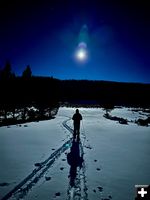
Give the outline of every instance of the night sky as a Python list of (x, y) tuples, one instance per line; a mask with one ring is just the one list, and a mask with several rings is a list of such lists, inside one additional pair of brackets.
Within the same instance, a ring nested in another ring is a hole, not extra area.
[[(89, 0), (77, 0), (31, 1), (14, 1), (0, 0), (0, 67), (2, 68), (7, 60), (11, 61), (12, 69), (17, 75), (21, 75), (26, 66), (29, 64), (34, 75), (47, 76), (52, 76), (61, 79), (78, 79), (105, 80), (125, 82), (137, 82), (150, 83), (150, 8), (147, 1), (125, 1)], [(78, 59), (76, 55), (80, 47), (86, 51), (86, 56), (85, 60)]]

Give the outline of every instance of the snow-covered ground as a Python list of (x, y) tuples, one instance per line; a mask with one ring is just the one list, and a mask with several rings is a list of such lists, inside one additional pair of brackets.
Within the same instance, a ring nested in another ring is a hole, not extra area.
[[(69, 120), (72, 116), (75, 110), (74, 108), (66, 108), (64, 107), (59, 109), (55, 119), (45, 121), (29, 123), (18, 126), (0, 127), (0, 199), (11, 191), (13, 195), (4, 199), (8, 199), (40, 200), (42, 199), (47, 200), (54, 199), (75, 200), (79, 199), (90, 200), (102, 200), (107, 199), (120, 200), (130, 200), (134, 199), (135, 193), (134, 185), (139, 184), (150, 184), (150, 175), (149, 171), (150, 161), (150, 127), (143, 127), (133, 123), (129, 123), (129, 125), (122, 125), (115, 121), (110, 120), (103, 117), (104, 112), (102, 109), (90, 108), (79, 108), (83, 118), (81, 125), (81, 143), (78, 143), (77, 149), (80, 151), (79, 157), (83, 157), (82, 167), (74, 169), (68, 162), (67, 157), (71, 150), (71, 141), (69, 140), (72, 136), (71, 132), (72, 124), (72, 120)], [(133, 112), (127, 108), (117, 109), (113, 110), (110, 114), (134, 120), (140, 115), (136, 112)], [(74, 185), (72, 186), (71, 181), (74, 177)], [(77, 172), (74, 176), (72, 169)], [(36, 167), (34, 163), (38, 163)]]
[(134, 109), (130, 108), (121, 108), (123, 109), (119, 108), (116, 108), (111, 111), (111, 115), (114, 116), (121, 117), (129, 120), (129, 121), (133, 120), (134, 121), (140, 118), (142, 119), (146, 119), (148, 117), (148, 113), (145, 112), (145, 113), (141, 111), (138, 112), (139, 109), (140, 111), (140, 108), (136, 110), (138, 111), (136, 112), (132, 110)]

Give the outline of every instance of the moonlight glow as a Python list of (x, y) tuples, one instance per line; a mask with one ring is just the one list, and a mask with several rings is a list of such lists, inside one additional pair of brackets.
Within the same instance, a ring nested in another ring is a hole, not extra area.
[(79, 49), (78, 51), (77, 49), (76, 57), (78, 60), (83, 61), (87, 59), (87, 53), (85, 49)]

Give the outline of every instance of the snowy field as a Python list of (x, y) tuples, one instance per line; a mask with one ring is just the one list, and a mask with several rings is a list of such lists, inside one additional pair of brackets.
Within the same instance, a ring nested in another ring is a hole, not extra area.
[[(76, 109), (61, 107), (58, 112), (55, 119), (45, 121), (29, 123), (4, 127), (0, 127), (0, 199), (8, 199), (15, 200), (19, 199), (30, 200), (51, 200), (55, 199), (66, 200), (133, 200), (135, 197), (135, 190), (134, 185), (139, 184), (150, 184), (150, 175), (149, 171), (150, 163), (150, 127), (143, 127), (133, 123), (126, 125), (121, 124), (118, 122), (107, 119), (103, 117), (104, 112), (102, 109), (90, 108), (80, 108), (80, 112), (84, 118), (81, 124), (81, 141), (73, 143), (72, 139), (72, 120), (70, 120)], [(134, 120), (141, 116), (141, 113), (131, 111), (131, 109), (123, 108), (118, 108), (113, 110), (111, 114), (131, 120)], [(73, 162), (69, 162), (69, 155), (81, 158), (81, 165), (77, 167), (73, 166)], [(73, 152), (72, 145), (76, 145), (76, 152)]]

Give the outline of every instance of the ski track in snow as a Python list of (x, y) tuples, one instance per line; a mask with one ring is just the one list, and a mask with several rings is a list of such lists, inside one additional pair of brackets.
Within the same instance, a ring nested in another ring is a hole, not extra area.
[[(67, 192), (67, 200), (88, 200), (88, 196), (87, 189), (88, 191), (86, 184), (86, 177), (85, 173), (86, 171), (86, 167), (84, 159), (83, 159), (82, 168), (78, 167), (77, 172), (77, 173), (75, 180), (75, 184), (73, 188), (70, 184), (69, 184)], [(82, 159), (84, 154), (83, 146), (84, 147), (81, 142), (80, 140), (79, 145), (80, 150), (81, 154)], [(85, 133), (82, 133), (83, 137), (83, 143), (84, 143), (86, 138)]]
[[(45, 161), (38, 163), (36, 163), (36, 166), (32, 172), (17, 185), (2, 198), (1, 200), (9, 200), (7, 199), (15, 200), (24, 199), (22, 198), (26, 196), (33, 186), (35, 186), (48, 170), (49, 168), (53, 166), (54, 162), (68, 149), (70, 148), (73, 140), (73, 138), (70, 138), (70, 139), (48, 157)], [(69, 184), (67, 192), (67, 200), (88, 200), (87, 188), (86, 183), (86, 178), (85, 174), (86, 170), (86, 166), (83, 158), (83, 163), (81, 168), (77, 169), (77, 174), (75, 180), (75, 186), (73, 187)], [(73, 133), (73, 129), (68, 126), (67, 123), (71, 118), (68, 119), (63, 121), (62, 124), (72, 135)], [(84, 153), (83, 149), (84, 145), (83, 146), (80, 140), (79, 145), (79, 146), (82, 158), (84, 154)], [(83, 145), (86, 139), (85, 132), (82, 133), (83, 139)]]

